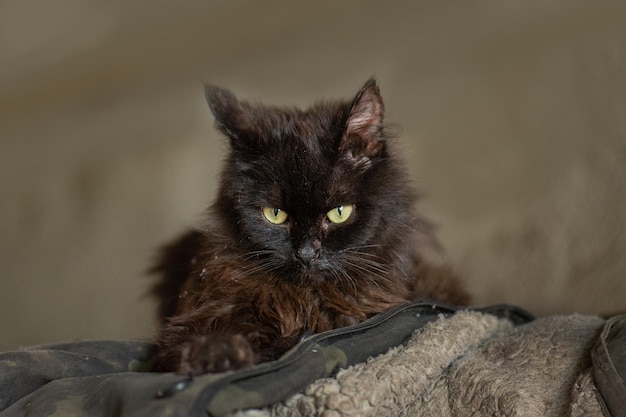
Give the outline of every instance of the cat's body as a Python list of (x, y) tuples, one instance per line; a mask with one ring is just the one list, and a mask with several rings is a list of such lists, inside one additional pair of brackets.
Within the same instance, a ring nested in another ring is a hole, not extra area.
[(315, 333), (356, 323), (395, 306), (420, 298), (462, 304), (468, 301), (467, 295), (447, 268), (429, 264), (423, 254), (435, 244), (428, 224), (412, 211), (415, 198), (409, 186), (406, 173), (390, 152), (383, 128), (383, 103), (375, 82), (369, 81), (353, 100), (321, 103), (304, 110), (255, 105), (238, 99), (228, 91), (212, 87), (207, 88), (207, 97), (218, 127), (230, 139), (231, 151), (222, 173), (220, 191), (203, 229), (189, 232), (166, 248), (155, 270), (163, 275), (154, 290), (160, 300), (161, 327), (157, 339), (159, 354), (157, 369), (195, 374), (233, 369), (276, 358), (293, 346), (307, 331)]

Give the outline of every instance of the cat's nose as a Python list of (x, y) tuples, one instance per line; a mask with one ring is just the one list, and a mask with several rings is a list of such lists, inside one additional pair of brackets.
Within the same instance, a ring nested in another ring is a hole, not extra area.
[(297, 258), (302, 262), (308, 266), (311, 262), (316, 256), (316, 252), (312, 245), (306, 245), (302, 247), (300, 247), (297, 251)]
[(310, 265), (311, 262), (318, 257), (319, 251), (319, 244), (316, 245), (315, 241), (306, 240), (308, 241), (303, 242), (296, 252), (296, 255), (299, 260), (306, 265)]

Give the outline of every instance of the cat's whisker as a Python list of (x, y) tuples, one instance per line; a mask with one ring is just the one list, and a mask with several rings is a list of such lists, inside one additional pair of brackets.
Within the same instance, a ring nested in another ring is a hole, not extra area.
[(354, 298), (357, 299), (358, 297), (358, 288), (355, 280), (341, 265), (337, 265), (332, 271), (333, 275), (337, 277), (338, 281), (342, 282), (342, 276), (347, 283), (351, 285), (354, 292)]
[(352, 252), (357, 253), (370, 254), (370, 253), (361, 251), (364, 249), (371, 249), (380, 248), (384, 247), (384, 245), (376, 244), (372, 244), (368, 245), (362, 245), (343, 248), (342, 250), (338, 251), (338, 253), (346, 253), (346, 252), (350, 253)]
[(254, 258), (259, 258), (265, 256), (274, 254), (275, 252), (271, 250), (256, 250), (248, 252), (245, 253), (238, 256), (238, 258), (248, 261)]
[(382, 275), (386, 275), (390, 272), (383, 263), (370, 259), (359, 256), (353, 256), (353, 254), (348, 254), (351, 256), (346, 256), (345, 259), (349, 264), (360, 269), (378, 273)]
[(271, 260), (260, 263), (253, 268), (247, 271), (250, 273), (256, 273), (260, 272), (269, 273), (279, 270), (285, 266), (282, 263), (275, 260)]
[[(366, 280), (361, 280), (361, 283), (366, 284), (370, 292), (372, 292), (372, 285), (377, 286), (378, 290), (382, 290), (382, 289), (377, 279), (364, 279)], [(370, 274), (369, 271), (365, 270), (365, 272), (364, 276), (370, 278)], [(346, 272), (346, 274), (348, 274), (349, 275), (350, 274)]]
[[(263, 257), (265, 258), (255, 259), (259, 262), (251, 263), (249, 267), (239, 271), (239, 277), (247, 276), (251, 276), (262, 273), (264, 274), (268, 274), (278, 270), (284, 267), (283, 263), (272, 257)], [(237, 258), (243, 259), (247, 262), (249, 262), (258, 255), (269, 255), (273, 254), (273, 251), (265, 250), (257, 251), (249, 252)]]
[(399, 219), (393, 218), (392, 220), (391, 218), (391, 222), (397, 225), (405, 228), (408, 230), (409, 230), (413, 231), (415, 228), (414, 224), (403, 221)]
[(387, 283), (391, 283), (393, 281), (387, 276), (388, 271), (384, 269), (377, 263), (366, 262), (360, 263), (349, 260), (345, 260), (344, 263), (355, 270), (363, 273), (362, 278), (366, 278), (365, 282), (372, 283), (382, 289), (379, 284), (383, 282)]

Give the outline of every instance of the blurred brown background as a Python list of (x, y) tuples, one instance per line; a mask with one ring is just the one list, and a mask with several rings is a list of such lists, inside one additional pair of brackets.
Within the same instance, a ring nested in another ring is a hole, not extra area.
[(215, 190), (215, 178), (225, 146), (204, 103), (202, 81), (228, 87), (241, 96), (277, 104), (305, 105), (319, 98), (351, 97), (369, 76), (376, 75), (386, 100), (388, 120), (402, 126), (401, 142), (417, 185), (424, 193), (421, 210), (440, 225), (439, 232), (452, 264), (465, 276), (478, 304), (504, 302), (519, 304), (536, 313), (611, 312), (626, 309), (626, 3), (597, 1), (443, 1), (381, 2), (355, 1), (301, 3), (237, 1), (189, 2), (166, 1), (0, 0), (0, 348), (82, 338), (147, 338), (154, 329), (152, 300), (143, 296), (150, 281), (144, 274), (155, 247), (187, 226), (198, 223)]

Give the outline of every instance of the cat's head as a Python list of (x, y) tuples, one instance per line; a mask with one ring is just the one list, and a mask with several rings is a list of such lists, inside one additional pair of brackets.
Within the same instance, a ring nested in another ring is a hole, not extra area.
[(395, 249), (410, 232), (413, 222), (412, 206), (413, 199), (404, 171), (391, 155), (383, 123), (384, 105), (376, 82), (370, 79), (351, 101), (322, 102), (303, 110), (270, 106), (240, 100), (227, 90), (210, 86), (206, 87), (206, 95), (218, 128), (228, 137), (231, 150), (222, 173), (220, 192), (212, 211), (247, 253), (251, 261), (256, 259), (263, 270), (283, 279), (300, 283), (311, 283), (332, 280), (351, 283), (349, 275), (383, 275)]

